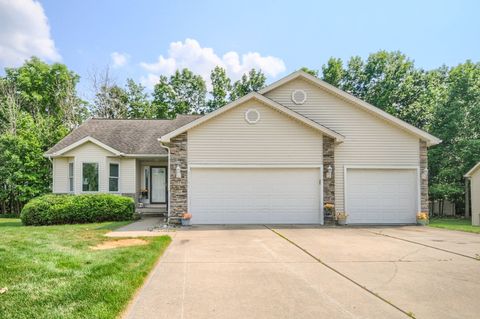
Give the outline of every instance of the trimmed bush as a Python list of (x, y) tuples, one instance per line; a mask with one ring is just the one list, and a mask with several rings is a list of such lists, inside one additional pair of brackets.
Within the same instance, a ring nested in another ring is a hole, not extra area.
[(43, 225), (66, 224), (85, 223), (111, 221), (129, 220), (133, 219), (135, 207), (133, 198), (110, 194), (93, 194), (71, 195), (58, 195), (50, 194), (33, 199), (23, 207), (20, 217), (24, 225)]

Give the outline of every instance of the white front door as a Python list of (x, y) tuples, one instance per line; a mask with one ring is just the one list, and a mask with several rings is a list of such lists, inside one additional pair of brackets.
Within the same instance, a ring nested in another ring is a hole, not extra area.
[(159, 167), (151, 166), (150, 170), (151, 184), (151, 203), (166, 203), (166, 180), (167, 182), (166, 175), (166, 167)]
[(192, 168), (189, 177), (190, 188), (189, 193), (189, 209), (192, 214), (192, 224), (317, 224), (322, 222), (320, 168)]
[(407, 224), (416, 222), (416, 215), (418, 207), (418, 178), (416, 169), (352, 169), (348, 168), (346, 174), (346, 211), (348, 215), (347, 223), (352, 224)]

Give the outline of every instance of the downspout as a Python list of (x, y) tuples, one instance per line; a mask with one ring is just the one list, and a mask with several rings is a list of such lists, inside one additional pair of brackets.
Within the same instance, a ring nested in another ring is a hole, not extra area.
[(171, 224), (170, 223), (170, 215), (171, 217), (170, 210), (170, 206), (171, 208), (170, 201), (171, 196), (170, 191), (170, 166), (171, 168), (170, 161), (170, 148), (162, 143), (160, 138), (156, 139), (159, 141), (161, 147), (166, 149), (168, 154), (168, 165), (167, 172), (168, 176), (167, 181), (167, 192), (168, 196), (167, 207), (167, 225)]
[(465, 180), (465, 217), (468, 218), (470, 217), (470, 189), (469, 185), (471, 182), (469, 177), (466, 177)]

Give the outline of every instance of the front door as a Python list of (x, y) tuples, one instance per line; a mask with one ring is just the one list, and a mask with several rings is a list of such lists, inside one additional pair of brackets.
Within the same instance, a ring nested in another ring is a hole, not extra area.
[(150, 189), (151, 203), (163, 204), (166, 203), (167, 193), (167, 167), (151, 166), (150, 169), (151, 182)]

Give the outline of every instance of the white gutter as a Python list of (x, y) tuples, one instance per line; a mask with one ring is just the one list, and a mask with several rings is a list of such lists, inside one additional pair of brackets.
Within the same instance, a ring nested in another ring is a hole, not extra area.
[(167, 192), (168, 196), (167, 211), (167, 225), (169, 225), (171, 213), (170, 215), (170, 206), (171, 208), (170, 201), (171, 196), (170, 191), (170, 148), (162, 143), (160, 138), (156, 139), (159, 141), (161, 147), (166, 149), (168, 154), (167, 158), (168, 158), (167, 162), (168, 162), (167, 172), (168, 176), (167, 181)]

